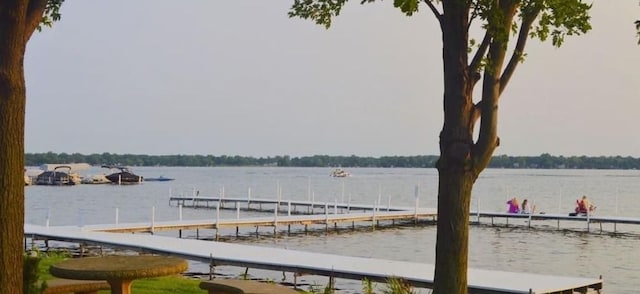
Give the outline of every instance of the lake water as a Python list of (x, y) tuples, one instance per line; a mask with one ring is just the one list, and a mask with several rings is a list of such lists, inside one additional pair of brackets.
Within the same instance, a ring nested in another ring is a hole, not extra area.
[[(169, 205), (169, 195), (192, 194), (195, 190), (202, 196), (248, 197), (249, 189), (252, 198), (276, 198), (280, 187), (281, 199), (308, 200), (331, 203), (351, 199), (352, 203), (373, 204), (380, 199), (382, 205), (413, 206), (415, 186), (419, 188), (419, 206), (424, 207), (437, 207), (437, 171), (433, 169), (409, 169), (353, 168), (348, 170), (353, 176), (346, 178), (331, 178), (329, 168), (295, 168), (253, 167), (221, 168), (141, 167), (132, 169), (134, 173), (147, 177), (166, 176), (177, 180), (169, 182), (147, 182), (140, 185), (82, 185), (65, 187), (31, 186), (25, 188), (25, 222), (34, 224), (71, 225), (114, 223), (117, 215), (119, 223), (151, 221), (153, 215), (157, 221), (178, 219), (178, 208)], [(617, 230), (626, 233), (615, 235), (583, 232), (586, 226), (580, 223), (563, 225), (577, 230), (556, 230), (554, 222), (547, 228), (472, 226), (470, 233), (469, 267), (477, 268), (595, 278), (603, 276), (607, 293), (637, 293), (640, 283), (636, 277), (640, 270), (640, 226), (618, 226)], [(472, 197), (472, 208), (484, 211), (504, 211), (506, 200), (515, 196), (532, 200), (539, 210), (549, 213), (569, 213), (578, 197), (586, 194), (598, 208), (596, 213), (601, 216), (615, 216), (640, 217), (640, 208), (637, 204), (637, 194), (640, 190), (640, 171), (600, 170), (521, 170), (489, 169), (484, 172), (475, 184)], [(432, 224), (357, 231), (343, 230), (337, 232), (270, 236), (269, 231), (256, 237), (247, 232), (244, 238), (231, 238), (227, 241), (308, 251), (430, 263), (434, 263), (436, 228)], [(215, 219), (215, 209), (184, 209), (182, 219)], [(339, 293), (360, 293), (360, 281), (338, 280)], [(280, 280), (283, 274), (250, 269), (253, 276)], [(303, 276), (297, 280), (309, 284), (325, 285), (327, 280), (321, 277)], [(215, 271), (233, 276), (242, 273), (244, 269), (220, 266)], [(208, 272), (208, 265), (193, 262), (190, 271)], [(235, 211), (221, 211), (221, 217), (235, 217)], [(96, 168), (83, 173), (86, 175), (104, 172)], [(258, 214), (242, 212), (244, 216)], [(613, 231), (612, 225), (604, 228)]]

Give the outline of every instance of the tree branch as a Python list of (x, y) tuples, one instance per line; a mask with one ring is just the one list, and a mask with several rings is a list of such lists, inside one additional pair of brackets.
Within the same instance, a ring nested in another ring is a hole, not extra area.
[(511, 57), (508, 64), (504, 70), (502, 75), (500, 78), (500, 83), (499, 94), (501, 94), (506, 87), (516, 68), (519, 63), (520, 63), (528, 37), (531, 26), (533, 22), (537, 17), (540, 10), (536, 10), (535, 12), (523, 18), (515, 48)]
[(474, 73), (478, 71), (479, 66), (482, 59), (486, 53), (488, 48), (490, 44), (491, 38), (489, 33), (487, 29), (484, 36), (481, 44), (475, 54), (469, 66), (470, 70), (470, 71)]
[(441, 23), (442, 23), (442, 15), (433, 4), (431, 1), (432, 0), (423, 0), (428, 6), (435, 16), (437, 20)]
[(27, 8), (25, 22), (25, 43), (30, 38), (33, 33), (40, 23), (48, 0), (30, 0)]

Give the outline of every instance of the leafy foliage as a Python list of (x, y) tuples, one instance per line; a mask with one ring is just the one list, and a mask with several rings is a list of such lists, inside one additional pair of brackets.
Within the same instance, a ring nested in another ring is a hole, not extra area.
[(561, 46), (566, 36), (579, 35), (590, 30), (591, 26), (589, 22), (590, 18), (588, 13), (592, 5), (583, 3), (579, 0), (527, 0), (523, 6), (523, 14), (531, 13), (537, 10), (541, 11), (538, 22), (534, 27), (531, 35), (538, 38), (544, 42), (550, 35), (552, 39), (552, 44), (557, 47)]
[(40, 278), (39, 265), (42, 257), (37, 256), (25, 255), (23, 259), (23, 285), (24, 289), (23, 293), (28, 294), (34, 294), (41, 293), (46, 287), (46, 282), (39, 282)]
[(323, 25), (328, 29), (331, 25), (332, 17), (339, 15), (343, 5), (349, 0), (295, 0), (289, 13), (290, 18), (296, 16), (301, 18), (314, 20), (316, 24)]
[(384, 294), (412, 294), (416, 293), (413, 290), (412, 286), (405, 280), (401, 278), (395, 277), (391, 277), (387, 279), (386, 289), (382, 290)]
[(64, 1), (65, 0), (48, 0), (46, 4), (44, 13), (43, 14), (41, 22), (37, 29), (39, 31), (43, 30), (41, 26), (52, 27), (53, 23), (60, 20), (61, 16), (60, 9)]
[(361, 283), (362, 283), (362, 286), (363, 294), (374, 294), (374, 288), (375, 286), (372, 281), (366, 278), (364, 278)]

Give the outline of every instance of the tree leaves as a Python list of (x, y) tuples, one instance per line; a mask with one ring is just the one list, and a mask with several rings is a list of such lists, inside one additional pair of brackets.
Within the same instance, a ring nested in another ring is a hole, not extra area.
[(414, 15), (413, 14), (413, 13), (418, 11), (418, 0), (394, 0), (394, 7), (398, 8), (404, 13), (408, 16)]
[(551, 35), (553, 45), (557, 47), (561, 46), (566, 36), (577, 35), (585, 33), (591, 29), (589, 11), (592, 5), (584, 3), (579, 0), (535, 0), (530, 2), (531, 7), (538, 7), (541, 11), (538, 22), (534, 26), (530, 36), (539, 38), (541, 41), (545, 41)]
[(52, 27), (53, 23), (61, 19), (60, 8), (65, 0), (48, 0), (40, 24), (37, 28), (38, 32), (42, 30), (42, 26)]
[(331, 25), (332, 17), (338, 16), (343, 6), (349, 0), (295, 0), (288, 14), (289, 17), (299, 17), (303, 19), (308, 19), (313, 20), (316, 24), (321, 25), (328, 29)]

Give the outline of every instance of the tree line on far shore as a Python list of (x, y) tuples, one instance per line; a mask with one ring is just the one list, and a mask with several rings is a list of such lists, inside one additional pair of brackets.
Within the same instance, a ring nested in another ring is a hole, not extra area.
[[(72, 154), (47, 152), (48, 153), (25, 153), (25, 162), (27, 166), (37, 166), (48, 163), (87, 163), (92, 165), (113, 164), (128, 166), (170, 166), (193, 167), (222, 166), (270, 166), (293, 167), (375, 167), (390, 168), (394, 167), (403, 168), (434, 168), (439, 157), (435, 155), (363, 157), (355, 155), (345, 156), (317, 155), (310, 156), (292, 157), (287, 155), (268, 157), (235, 156), (193, 155), (154, 155), (132, 154), (117, 154), (107, 153), (86, 155), (77, 153)], [(579, 156), (555, 156), (545, 153), (538, 156), (515, 156), (501, 155), (493, 156), (489, 168), (541, 169), (640, 169), (640, 158), (617, 156), (601, 156), (597, 157)]]

